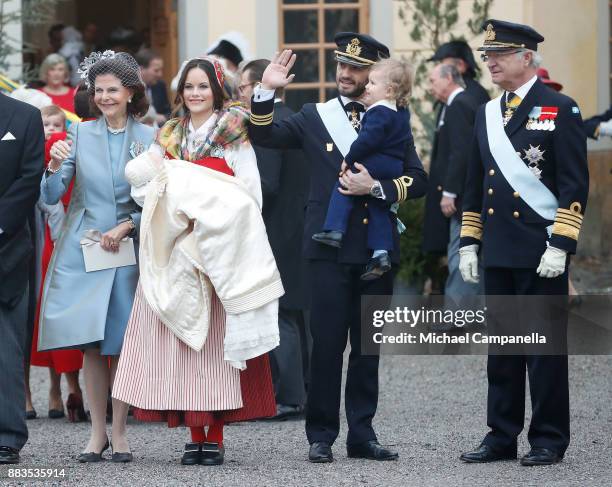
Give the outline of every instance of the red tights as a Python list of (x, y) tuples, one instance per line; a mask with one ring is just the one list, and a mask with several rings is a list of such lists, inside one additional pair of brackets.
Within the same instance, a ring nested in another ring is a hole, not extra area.
[(208, 427), (208, 431), (206, 432), (204, 427), (190, 427), (192, 441), (195, 443), (201, 443), (206, 442), (213, 443), (217, 443), (221, 446), (223, 446), (223, 435), (224, 421), (221, 419), (215, 419), (214, 423)]

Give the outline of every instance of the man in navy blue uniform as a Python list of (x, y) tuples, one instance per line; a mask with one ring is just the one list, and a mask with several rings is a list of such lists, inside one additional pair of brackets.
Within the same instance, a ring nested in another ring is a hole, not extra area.
[[(311, 167), (311, 179), (304, 234), (304, 253), (309, 262), (312, 295), (310, 324), (313, 341), (311, 361), (311, 380), (308, 391), (306, 419), (306, 433), (310, 444), (309, 457), (310, 462), (331, 462), (333, 458), (331, 447), (338, 436), (343, 354), (349, 334), (351, 344), (345, 392), (345, 403), (348, 426), (347, 449), (349, 457), (377, 460), (396, 460), (399, 454), (380, 445), (372, 426), (378, 399), (378, 372), (379, 356), (361, 356), (361, 299), (363, 295), (392, 295), (394, 272), (388, 272), (375, 281), (361, 281), (360, 277), (370, 257), (367, 241), (367, 206), (369, 198), (374, 197), (385, 201), (389, 204), (423, 196), (426, 190), (426, 176), (412, 142), (408, 145), (402, 177), (390, 180), (374, 180), (360, 163), (355, 163), (356, 173), (349, 171), (340, 178), (346, 193), (356, 196), (343, 246), (339, 248), (323, 245), (311, 239), (323, 226), (329, 199), (340, 172), (342, 162), (357, 134), (364, 107), (359, 101), (367, 83), (370, 68), (378, 59), (390, 57), (388, 48), (370, 36), (354, 33), (338, 33), (336, 37), (337, 82), (339, 96), (325, 103), (305, 105), (298, 113), (279, 121), (273, 121), (274, 89), (285, 87), (294, 77), (288, 74), (297, 57), (290, 51), (284, 51), (273, 60), (264, 73), (261, 84), (255, 88), (251, 109), (250, 136), (256, 145), (283, 149), (302, 148)], [(389, 252), (392, 264), (399, 264), (399, 236), (395, 227), (393, 233), (394, 248)]]
[[(481, 50), (495, 84), (504, 90), (501, 96), (480, 107), (476, 117), (473, 146), (464, 199), (460, 247), (460, 268), (463, 278), (469, 282), (478, 282), (478, 251), (482, 252), (484, 259), (484, 283), (487, 296), (521, 296), (530, 295), (567, 296), (569, 255), (575, 253), (588, 195), (588, 173), (585, 136), (579, 108), (573, 100), (545, 86), (536, 76), (537, 45), (545, 39), (529, 26), (494, 20), (484, 21), (485, 40)], [(568, 446), (570, 429), (567, 355), (513, 355), (491, 354), (488, 359), (488, 397), (487, 420), (490, 430), (477, 450), (460, 455), (465, 462), (485, 462), (517, 458), (517, 437), (523, 428), (525, 403), (525, 372), (529, 374), (532, 414), (528, 437), (532, 449), (520, 459), (523, 466), (548, 465), (561, 461)], [(567, 313), (541, 308), (546, 314), (526, 313), (519, 309), (506, 309), (505, 313), (518, 315), (513, 326), (554, 329), (564, 343), (567, 327)], [(537, 305), (545, 307), (548, 300), (541, 298)], [(489, 326), (500, 318), (492, 315)]]

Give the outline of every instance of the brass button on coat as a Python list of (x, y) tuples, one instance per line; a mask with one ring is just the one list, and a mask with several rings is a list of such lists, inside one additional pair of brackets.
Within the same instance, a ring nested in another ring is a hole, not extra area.
[(363, 222), (364, 225), (367, 225), (369, 222), (367, 218), (364, 218), (362, 222)]
[(491, 176), (493, 176), (495, 174), (495, 170), (494, 169), (490, 169), (489, 174)]
[(365, 203), (364, 206), (366, 209), (368, 207), (368, 203)]
[(513, 213), (513, 217), (515, 218), (519, 218), (520, 215), (518, 211), (514, 211)]
[(493, 195), (493, 191), (494, 192), (492, 188), (489, 188), (488, 190), (488, 194), (491, 195)]
[(518, 191), (517, 193), (516, 190), (513, 194), (514, 198), (519, 198), (520, 195)]
[(442, 186), (438, 185), (437, 188), (438, 191), (442, 191)]
[(493, 208), (489, 208), (488, 210), (488, 214), (491, 215), (495, 214), (494, 213), (494, 209)]

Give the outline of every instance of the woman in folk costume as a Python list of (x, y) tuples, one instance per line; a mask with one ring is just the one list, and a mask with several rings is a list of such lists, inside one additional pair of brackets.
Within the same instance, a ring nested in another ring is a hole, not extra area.
[[(69, 141), (58, 141), (50, 148), (51, 160), (41, 182), (41, 198), (45, 204), (56, 204), (68, 190), (71, 180), (75, 177), (70, 203), (61, 235), (56, 242), (44, 284), (39, 323), (38, 350), (84, 349), (83, 370), (92, 425), (90, 439), (83, 453), (78, 456), (79, 462), (98, 462), (109, 444), (106, 428), (106, 409), (108, 393), (114, 378), (138, 279), (138, 265), (112, 266), (87, 273), (81, 241), (86, 232), (94, 235), (109, 261), (112, 253), (118, 252), (121, 245), (130, 245), (129, 236), (136, 239), (142, 211), (130, 195), (131, 188), (125, 177), (125, 163), (145, 150), (153, 140), (153, 129), (134, 120), (147, 111), (148, 106), (138, 64), (130, 54), (106, 51), (93, 53), (81, 65), (81, 73), (87, 84), (90, 103), (98, 119), (71, 125)], [(126, 462), (132, 459), (125, 432), (128, 406), (118, 401), (113, 401), (112, 445), (114, 462)]]
[[(275, 405), (267, 352), (278, 345), (278, 299), (284, 292), (261, 218), (262, 195), (255, 154), (247, 138), (248, 113), (240, 106), (229, 104), (222, 65), (212, 58), (195, 58), (187, 63), (180, 77), (175, 103), (184, 110), (185, 116), (168, 121), (147, 153), (131, 161), (126, 168), (126, 175), (133, 187), (132, 194), (138, 202), (141, 182), (150, 181), (155, 173), (158, 186), (140, 193), (144, 201), (140, 262), (141, 274), (112, 396), (135, 406), (134, 415), (140, 421), (166, 421), (169, 427), (185, 426), (191, 429), (191, 442), (187, 443), (181, 462), (186, 465), (220, 465), (224, 459), (223, 429), (226, 423), (275, 415)], [(136, 168), (142, 163), (151, 168), (151, 177), (143, 177)], [(189, 239), (194, 241), (194, 251), (188, 252)]]

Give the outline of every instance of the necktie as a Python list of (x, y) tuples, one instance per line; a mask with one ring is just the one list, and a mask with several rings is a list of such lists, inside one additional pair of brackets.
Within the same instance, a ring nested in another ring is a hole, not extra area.
[(362, 104), (355, 102), (349, 102), (344, 107), (348, 114), (349, 120), (351, 124), (356, 131), (359, 131), (361, 124), (360, 117), (360, 113), (365, 112), (365, 108)]
[(509, 122), (522, 100), (520, 97), (513, 92), (507, 92), (506, 101), (506, 108), (503, 119), (504, 127)]

